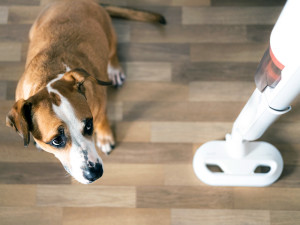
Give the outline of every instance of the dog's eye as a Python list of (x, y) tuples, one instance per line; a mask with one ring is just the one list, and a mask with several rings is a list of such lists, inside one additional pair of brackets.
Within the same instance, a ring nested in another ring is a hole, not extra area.
[(51, 145), (57, 148), (61, 148), (65, 147), (66, 143), (66, 139), (65, 136), (61, 135), (57, 136), (50, 142)]
[(84, 132), (83, 130), (84, 135), (92, 135), (93, 133), (93, 119), (91, 118), (89, 118), (84, 121), (85, 123)]

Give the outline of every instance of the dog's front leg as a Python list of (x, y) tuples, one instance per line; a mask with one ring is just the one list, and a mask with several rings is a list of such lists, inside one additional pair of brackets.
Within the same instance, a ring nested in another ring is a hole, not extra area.
[(97, 146), (106, 154), (109, 154), (113, 149), (115, 145), (114, 137), (109, 123), (106, 115), (104, 114), (99, 122), (95, 124), (95, 128), (96, 142)]

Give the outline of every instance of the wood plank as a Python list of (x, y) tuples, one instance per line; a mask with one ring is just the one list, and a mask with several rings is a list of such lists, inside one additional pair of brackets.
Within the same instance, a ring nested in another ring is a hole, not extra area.
[(202, 208), (211, 209), (230, 208), (233, 206), (232, 197), (232, 188), (205, 187), (175, 186), (138, 186), (137, 189), (137, 207), (140, 208)]
[(233, 82), (235, 81), (229, 82), (224, 81), (222, 82), (217, 81), (213, 82), (190, 82), (190, 91), (189, 100), (193, 102), (195, 101), (200, 102), (204, 101), (219, 102), (224, 101), (228, 102), (232, 102), (236, 101), (245, 103), (250, 97), (255, 89), (255, 85), (254, 82)]
[(0, 6), (0, 24), (7, 24), (8, 22), (8, 7), (2, 6)]
[(183, 7), (182, 18), (182, 23), (185, 24), (267, 24), (274, 25), (283, 7)]
[[(48, 163), (46, 162), (59, 163), (58, 159), (54, 157), (54, 155), (48, 153), (37, 149), (33, 144), (26, 148), (23, 146), (23, 142), (20, 137), (19, 141), (15, 142), (7, 141), (6, 143), (2, 142), (1, 143), (0, 160), (1, 162), (14, 163), (33, 163), (31, 162), (40, 163)], [(12, 134), (10, 134), (18, 138), (20, 136), (16, 133)]]
[[(36, 202), (36, 186), (32, 185), (0, 185), (0, 203), (1, 207), (25, 207), (34, 206)], [(0, 217), (0, 222), (1, 220), (1, 215)]]
[(7, 5), (5, 6), (16, 5), (22, 5), (33, 6), (38, 5), (40, 4), (40, 0), (1, 0), (1, 5)]
[[(155, 0), (142, 0), (137, 2), (134, 0), (101, 0), (102, 5), (103, 4), (107, 4), (117, 6), (134, 6), (138, 7), (147, 6), (173, 6), (192, 5), (203, 6), (207, 6), (210, 4), (210, 0), (167, 0), (163, 1)], [(45, 5), (55, 1), (57, 0), (41, 0), (41, 5)], [(18, 1), (20, 0), (16, 0), (14, 1)], [(27, 0), (22, 0), (25, 1)]]
[(271, 186), (274, 187), (283, 187), (296, 188), (300, 188), (300, 179), (299, 181), (300, 173), (300, 168), (299, 166), (295, 166), (287, 165), (285, 163), (283, 170), (283, 171), (278, 181)]
[[(128, 4), (128, 0), (101, 0), (101, 3), (104, 4), (110, 4), (116, 6), (126, 6)], [(46, 1), (54, 1), (52, 0), (42, 0), (43, 2)]]
[(122, 88), (117, 90), (113, 88), (108, 88), (108, 101), (111, 102), (134, 101), (146, 102), (151, 101), (165, 101), (169, 102), (178, 101), (184, 101), (188, 99), (188, 85), (168, 83), (149, 82), (145, 84), (145, 82), (126, 82)]
[[(66, 174), (60, 162), (52, 155), (43, 151), (39, 151), (31, 144), (28, 148), (24, 149), (22, 138), (12, 129), (5, 126), (5, 117), (14, 102), (16, 84), (24, 70), (28, 46), (28, 30), (42, 7), (53, 0), (3, 0), (0, 9), (0, 46), (10, 45), (15, 48), (15, 43), (21, 45), (15, 51), (13, 60), (0, 62), (0, 135), (0, 224), (113, 224), (146, 224), (168, 225), (185, 224), (222, 224), (276, 225), (299, 224), (300, 207), (299, 203), (300, 151), (299, 132), (300, 114), (300, 96), (292, 104), (293, 110), (270, 127), (261, 140), (274, 144), (282, 154), (285, 166), (283, 174), (277, 182), (270, 187), (262, 188), (249, 188), (213, 187), (205, 185), (195, 176), (192, 165), (194, 153), (205, 141), (224, 139), (226, 133), (231, 131), (233, 122), (255, 88), (253, 79), (258, 63), (269, 44), (269, 37), (274, 23), (284, 4), (283, 0), (238, 0), (140, 0), (100, 0), (105, 3), (161, 13), (167, 18), (167, 26), (119, 19), (112, 19), (119, 41), (118, 53), (127, 76), (127, 80), (121, 89), (108, 88), (108, 113), (112, 128), (116, 135), (116, 149), (108, 156), (97, 150), (104, 163), (104, 176), (91, 185), (82, 185)], [(2, 56), (6, 59), (8, 53), (1, 49)]]
[(3, 96), (4, 96), (6, 97), (1, 100), (14, 100), (15, 98), (15, 92), (17, 84), (17, 82), (15, 81), (1, 81), (1, 78), (0, 80), (0, 85), (5, 87), (5, 90), (1, 90), (4, 91)]
[(300, 204), (299, 200), (300, 194), (300, 188), (272, 188), (234, 188), (234, 208), (237, 209), (270, 210), (285, 210), (289, 211), (300, 210)]
[(29, 42), (24, 42), (22, 45), (21, 57), (21, 61), (25, 64), (25, 63), (27, 56), (28, 49), (29, 45)]
[[(40, 5), (43, 7), (47, 6), (46, 5), (56, 1), (57, 0), (40, 0)], [(112, 0), (115, 1), (117, 0)], [(102, 0), (101, 1), (102, 3)]]
[(150, 138), (150, 132), (151, 127), (150, 123), (144, 122), (118, 122), (116, 125), (116, 132), (115, 130), (116, 136), (116, 140), (120, 142), (149, 142)]
[(265, 1), (257, 0), (250, 0), (252, 1), (246, 0), (211, 0), (211, 6), (215, 7), (216, 6), (241, 6), (245, 7), (252, 6), (283, 6), (286, 2), (286, 0), (263, 0)]
[(161, 225), (170, 225), (170, 209), (141, 209), (119, 208), (99, 208), (95, 207), (93, 208), (65, 208), (63, 214), (64, 216), (63, 221), (63, 225), (79, 225), (83, 224), (94, 225), (116, 225), (122, 223), (122, 225), (154, 225), (152, 224)]
[(4, 25), (0, 25), (0, 41), (3, 42), (19, 42), (28, 41), (28, 35), (30, 27), (30, 25), (26, 24), (8, 24)]
[(285, 225), (300, 224), (300, 211), (271, 211), (270, 213), (271, 221), (271, 225)]
[(21, 43), (15, 42), (1, 42), (0, 45), (0, 62), (17, 62), (21, 61), (21, 51), (22, 47)]
[(138, 102), (124, 102), (123, 109), (123, 120), (126, 121), (192, 121), (199, 122), (212, 121), (233, 122), (245, 104), (245, 102), (181, 102), (148, 102), (145, 104), (142, 102)]
[(117, 144), (116, 149), (108, 156), (103, 155), (103, 159), (105, 166), (109, 163), (117, 163), (121, 164), (125, 163), (146, 164), (170, 164), (187, 163), (191, 163), (193, 158), (192, 149), (192, 144), (172, 144), (166, 143), (168, 144), (161, 143), (157, 144), (151, 143), (129, 143), (121, 142)]
[(278, 122), (296, 122), (300, 121), (300, 114), (299, 116), (300, 110), (300, 96), (299, 96), (291, 103), (292, 109), (292, 110), (287, 114), (286, 115), (279, 118)]
[(133, 24), (131, 31), (131, 37), (132, 42), (145, 43), (238, 43), (247, 41), (246, 31), (246, 27), (242, 25), (231, 25), (227, 26), (221, 25), (188, 25), (184, 26), (180, 25), (169, 25), (162, 27), (157, 27), (150, 24)]
[(252, 42), (258, 42), (269, 43), (270, 39), (270, 35), (273, 28), (273, 26), (271, 25), (248, 25), (246, 26), (247, 34), (247, 39)]
[(172, 209), (171, 213), (172, 221), (172, 225), (197, 225), (201, 224), (210, 225), (220, 225), (218, 224), (227, 225), (238, 225), (243, 224), (256, 225), (270, 225), (270, 215), (269, 211), (263, 210), (239, 210), (217, 209)]
[(181, 6), (185, 5), (196, 6), (209, 6), (210, 4), (210, 0), (166, 0), (162, 1), (156, 0), (141, 0), (137, 2), (138, 1), (132, 0), (101, 0), (101, 3), (112, 4), (110, 5), (127, 6)]
[(117, 39), (118, 43), (129, 42), (130, 42), (131, 36), (130, 31), (131, 27), (129, 23), (127, 21), (119, 20), (112, 20), (114, 29), (115, 30), (117, 35)]
[(220, 122), (160, 122), (153, 122), (151, 132), (151, 142), (158, 143), (156, 142), (169, 143), (188, 143), (201, 142), (203, 143), (207, 141), (214, 140), (224, 139), (226, 133), (230, 132), (232, 127), (232, 123)]
[(10, 6), (9, 8), (9, 12), (8, 23), (11, 24), (32, 24), (35, 20), (42, 8), (39, 6)]
[[(87, 186), (81, 185), (39, 185), (37, 188), (37, 205), (42, 206), (72, 207), (125, 207), (130, 208), (135, 207), (136, 203), (136, 191), (135, 187), (107, 186), (91, 185)], [(101, 182), (100, 180), (96, 182)]]
[(34, 224), (45, 225), (57, 224), (58, 225), (62, 224), (62, 210), (61, 208), (51, 207), (0, 207), (0, 217), (1, 225), (8, 225), (15, 224), (30, 225)]
[(288, 144), (286, 143), (295, 144), (299, 144), (300, 142), (299, 137), (298, 135), (300, 131), (299, 122), (297, 122), (291, 123), (293, 122), (286, 123), (282, 123), (278, 121), (269, 128), (262, 137), (262, 139), (268, 142), (270, 142), (274, 144)]
[(187, 83), (195, 81), (249, 81), (254, 82), (254, 75), (256, 71), (258, 63), (254, 62), (194, 62), (188, 62), (184, 63), (178, 62), (172, 63), (172, 81), (180, 83)]
[(178, 6), (189, 5), (196, 6), (194, 5), (201, 6), (209, 6), (210, 4), (210, 0), (168, 0), (164, 1), (154, 0), (142, 0), (137, 3), (136, 2), (135, 0), (126, 0), (127, 4), (130, 5), (140, 5), (138, 4), (145, 5), (155, 5), (172, 6)]
[[(23, 73), (25, 68), (25, 63), (23, 62), (0, 62), (0, 80), (7, 81), (15, 81), (19, 80), (19, 79)], [(13, 84), (16, 85), (16, 82)], [(14, 89), (13, 92), (15, 91)]]
[(211, 0), (172, 0), (172, 5), (185, 6), (209, 6), (211, 4)]
[(180, 61), (189, 60), (189, 46), (186, 44), (146, 44), (134, 43), (130, 44), (126, 43), (120, 43), (118, 46), (118, 54), (121, 62), (142, 61), (159, 62)]
[[(100, 182), (95, 183), (95, 185), (100, 185), (123, 186), (129, 186), (150, 185), (163, 185), (165, 176), (164, 171), (164, 167), (158, 164), (152, 165), (154, 164), (119, 164), (105, 163), (104, 161), (104, 173), (101, 178)], [(82, 185), (74, 180), (72, 183)]]
[(0, 100), (5, 100), (7, 95), (6, 92), (7, 94), (7, 86), (6, 82), (0, 82)]
[(271, 186), (274, 187), (280, 187), (285, 188), (283, 187), (296, 188), (300, 188), (300, 183), (299, 179), (300, 175), (300, 167), (298, 166), (296, 166), (284, 165), (283, 171), (278, 181)]
[(124, 64), (123, 63), (123, 68), (125, 71), (126, 77), (126, 81), (145, 81), (162, 82), (171, 81), (171, 73), (172, 73), (171, 69), (171, 65), (170, 63), (152, 62), (129, 62)]
[(262, 43), (264, 44), (258, 43), (249, 43), (245, 44), (191, 44), (191, 61), (194, 62), (248, 62), (259, 63), (264, 53), (268, 46), (268, 44)]
[(114, 102), (112, 103), (108, 103), (107, 108), (107, 114), (110, 121), (121, 121), (123, 117), (123, 104), (120, 102)]
[(17, 82), (13, 81), (6, 81), (7, 85), (6, 100), (15, 100), (15, 92), (17, 84)]
[(205, 184), (200, 181), (196, 176), (193, 169), (192, 163), (188, 164), (178, 164), (166, 165), (165, 168), (165, 185), (184, 186), (205, 186)]
[(0, 162), (0, 180), (1, 184), (67, 184), (71, 182), (69, 176), (66, 176), (66, 173), (60, 163), (14, 163)]
[(199, 143), (201, 142), (197, 143), (194, 143), (192, 148), (193, 150), (192, 149), (193, 152), (193, 156), (195, 154), (199, 147), (203, 145), (205, 143)]
[(284, 161), (285, 166), (286, 165), (299, 166), (300, 164), (300, 145), (298, 144), (289, 143), (285, 143), (281, 144), (275, 143), (276, 148), (280, 151)]
[[(2, 118), (5, 118), (7, 114), (12, 107), (14, 103), (14, 101), (10, 101), (2, 100), (0, 102), (0, 116), (2, 116)], [(0, 123), (2, 123), (1, 126), (2, 124), (4, 128), (5, 126), (5, 121), (2, 120), (2, 122), (0, 119)], [(9, 130), (8, 128), (7, 130)]]

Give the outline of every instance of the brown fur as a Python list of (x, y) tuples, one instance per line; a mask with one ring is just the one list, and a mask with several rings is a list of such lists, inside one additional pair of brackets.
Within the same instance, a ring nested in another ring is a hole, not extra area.
[(20, 80), (16, 94), (17, 100), (24, 97), (24, 84), (35, 82), (34, 86), (30, 92), (29, 96), (35, 94), (38, 90), (46, 85), (48, 81), (53, 79), (56, 75), (65, 71), (63, 62), (71, 68), (83, 68), (91, 75), (101, 80), (107, 80), (107, 68), (108, 60), (115, 56), (116, 50), (116, 37), (111, 25), (111, 21), (106, 11), (93, 1), (75, 0), (77, 1), (70, 1), (57, 2), (44, 10), (32, 26), (30, 33), (30, 44), (26, 64), (26, 68), (24, 73)]
[[(16, 92), (16, 100), (27, 99), (37, 94), (40, 90), (44, 88), (50, 80), (54, 79), (57, 75), (65, 72), (64, 64), (72, 68), (82, 68), (89, 74), (97, 79), (107, 81), (107, 66), (109, 61), (115, 68), (120, 68), (116, 53), (116, 36), (113, 30), (109, 16), (105, 10), (93, 1), (82, 0), (70, 1), (66, 1), (54, 3), (42, 11), (30, 30), (30, 44), (27, 58), (25, 71), (18, 84)], [(106, 88), (93, 82), (85, 81), (85, 89), (89, 90), (87, 99), (94, 118), (95, 130), (98, 133), (112, 134), (105, 115), (106, 103)], [(74, 97), (70, 93), (67, 99), (75, 105), (81, 103), (75, 101)], [(59, 100), (50, 95), (55, 102), (55, 104), (59, 104)], [(61, 85), (56, 83), (56, 88)]]
[(117, 7), (108, 5), (102, 5), (109, 14), (110, 16), (118, 18), (122, 18), (127, 19), (139, 21), (146, 22), (160, 23), (165, 25), (167, 23), (166, 22), (165, 18), (161, 15), (157, 13), (143, 11), (137, 10), (132, 9), (128, 8)]
[[(105, 153), (109, 153), (114, 144), (114, 140), (106, 114), (106, 106), (107, 102), (105, 85), (112, 83), (116, 85), (121, 85), (125, 77), (119, 63), (116, 53), (116, 38), (108, 12), (92, 0), (65, 0), (51, 4), (43, 10), (31, 28), (29, 36), (30, 40), (25, 70), (19, 81), (16, 91), (16, 102), (7, 116), (7, 125), (15, 128), (18, 133), (23, 137), (25, 147), (29, 144), (31, 133), (39, 147), (55, 155), (62, 163), (67, 171), (79, 181), (83, 183), (91, 182), (103, 175), (103, 169), (100, 163), (101, 159), (96, 152), (92, 137), (96, 133), (96, 141)], [(133, 10), (108, 7), (108, 11), (116, 16), (144, 21), (157, 21), (162, 22), (158, 15), (144, 12), (139, 13)], [(109, 78), (113, 82), (108, 82)]]
[[(14, 127), (24, 139), (24, 146), (29, 144), (29, 131), (41, 147), (51, 152), (53, 149), (45, 144), (57, 135), (58, 128), (65, 125), (56, 116), (52, 108), (54, 103), (58, 107), (61, 103), (60, 97), (54, 93), (49, 94), (46, 87), (49, 82), (56, 78), (58, 74), (64, 74), (63, 78), (52, 84), (53, 88), (59, 91), (72, 105), (79, 120), (93, 117), (94, 127), (94, 132), (97, 136), (97, 143), (101, 145), (109, 143), (114, 144), (113, 136), (106, 115), (106, 87), (102, 86), (108, 81), (108, 65), (112, 67), (113, 75), (122, 71), (116, 53), (116, 36), (108, 13), (113, 16), (143, 21), (165, 23), (164, 18), (158, 14), (117, 7), (107, 6), (102, 7), (92, 0), (65, 0), (52, 3), (42, 11), (34, 23), (29, 34), (30, 41), (25, 70), (19, 81), (16, 91), (16, 102), (7, 117), (7, 125)], [(66, 66), (73, 69), (66, 73)]]
[(7, 116), (6, 121), (6, 125), (12, 127), (16, 128), (15, 129), (20, 135), (24, 140), (24, 146), (28, 146), (30, 139), (31, 121), (29, 121), (31, 116), (29, 111), (31, 111), (31, 104), (27, 101), (23, 99), (21, 99), (15, 103)]

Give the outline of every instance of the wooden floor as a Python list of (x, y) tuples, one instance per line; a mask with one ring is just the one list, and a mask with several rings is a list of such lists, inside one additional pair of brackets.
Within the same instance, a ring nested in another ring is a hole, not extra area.
[(243, 0), (106, 0), (102, 2), (159, 12), (165, 15), (169, 25), (163, 26), (113, 19), (119, 40), (119, 55), (127, 74), (127, 81), (123, 88), (118, 90), (109, 89), (109, 114), (118, 144), (114, 152), (109, 156), (101, 155), (104, 162), (104, 177), (90, 186), (79, 184), (66, 174), (59, 162), (52, 156), (36, 149), (32, 145), (25, 150), (22, 146), (22, 139), (14, 132), (5, 126), (5, 117), (13, 103), (16, 83), (23, 71), (28, 43), (27, 35), (31, 24), (43, 5), (50, 0), (0, 0), (0, 144), (0, 224), (61, 225), (76, 224), (97, 225), (247, 225), (300, 225), (300, 98), (296, 100), (292, 111), (275, 123), (261, 139), (269, 141), (280, 149), (285, 163), (284, 171), (280, 180), (270, 187), (260, 188), (211, 187), (204, 184), (195, 177), (192, 167), (193, 154), (200, 145), (209, 140), (222, 139), (231, 128), (233, 122), (254, 89), (253, 75), (268, 43), (270, 32), (284, 4), (282, 0)]

